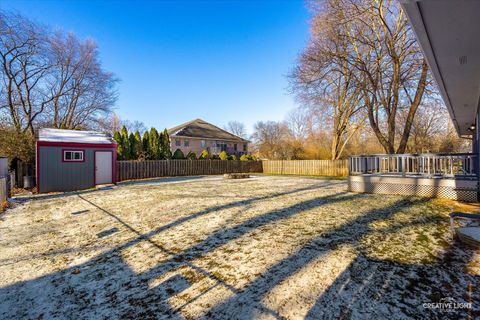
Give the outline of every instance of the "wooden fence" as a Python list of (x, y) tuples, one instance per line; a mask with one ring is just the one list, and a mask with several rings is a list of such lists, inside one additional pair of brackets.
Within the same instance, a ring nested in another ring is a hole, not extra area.
[(10, 189), (10, 191), (14, 189), (16, 186), (16, 172), (14, 171), (10, 171), (8, 175), (9, 175), (9, 179), (8, 179), (10, 184), (8, 186)]
[(7, 198), (9, 194), (9, 185), (7, 177), (0, 177), (0, 204), (7, 200)]
[(243, 161), (209, 160), (148, 160), (146, 161), (117, 161), (117, 181), (151, 178), (169, 176), (209, 175), (229, 173), (262, 173), (262, 162), (258, 161)]
[(34, 176), (35, 174), (35, 169), (34, 165), (30, 165), (26, 163), (21, 161), (17, 161), (15, 167), (14, 165), (15, 170), (14, 185), (18, 186), (19, 188), (23, 188), (24, 186), (24, 176)]
[(267, 161), (262, 161), (263, 173), (270, 174), (281, 174), (304, 175), (333, 176), (348, 176), (348, 160), (269, 160)]
[(14, 189), (16, 185), (15, 176), (15, 171), (9, 171), (6, 176), (2, 177), (0, 177), (0, 204), (5, 201), (7, 200), (7, 198), (11, 197), (12, 190)]

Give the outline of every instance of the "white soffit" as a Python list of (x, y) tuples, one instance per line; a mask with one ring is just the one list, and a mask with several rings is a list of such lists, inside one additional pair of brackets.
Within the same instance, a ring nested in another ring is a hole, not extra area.
[(479, 104), (480, 90), (480, 0), (401, 0), (402, 5), (405, 10), (437, 83), (443, 98), (448, 108), (457, 130), (460, 135), (468, 135), (473, 133), (468, 129), (474, 123)]

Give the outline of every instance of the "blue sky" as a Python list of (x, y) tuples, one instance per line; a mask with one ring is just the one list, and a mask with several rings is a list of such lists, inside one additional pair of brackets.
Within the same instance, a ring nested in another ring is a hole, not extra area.
[(248, 0), (132, 1), (14, 1), (2, 0), (0, 8), (14, 10), (40, 23), (74, 32), (82, 38), (91, 37), (99, 44), (103, 66), (121, 79), (116, 111), (122, 119), (143, 121), (147, 126), (170, 127), (195, 118), (201, 118), (223, 127), (229, 120), (237, 120), (246, 124), (250, 133), (255, 122), (263, 120), (282, 120), (287, 112), (296, 106), (293, 96), (288, 93), (288, 74), (308, 39), (308, 11), (303, 0)]

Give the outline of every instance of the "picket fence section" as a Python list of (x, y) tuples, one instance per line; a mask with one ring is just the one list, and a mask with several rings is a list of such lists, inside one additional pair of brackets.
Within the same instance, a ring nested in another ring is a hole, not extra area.
[(211, 175), (215, 175), (227, 173), (262, 173), (262, 161), (256, 161), (206, 160), (159, 160), (133, 161), (117, 161), (117, 181), (152, 178), (158, 177), (171, 176)]
[(269, 160), (267, 161), (262, 161), (263, 173), (268, 174), (280, 174), (303, 175), (330, 176), (348, 176), (348, 160)]

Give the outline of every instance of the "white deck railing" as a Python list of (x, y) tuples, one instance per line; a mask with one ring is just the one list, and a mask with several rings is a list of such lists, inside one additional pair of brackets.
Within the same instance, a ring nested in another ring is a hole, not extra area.
[(469, 153), (459, 153), (457, 154), (388, 154), (353, 156), (349, 157), (349, 171), (350, 175), (367, 174), (408, 175), (417, 175), (430, 177), (433, 176), (443, 176), (447, 177), (462, 176), (476, 176), (476, 155)]

